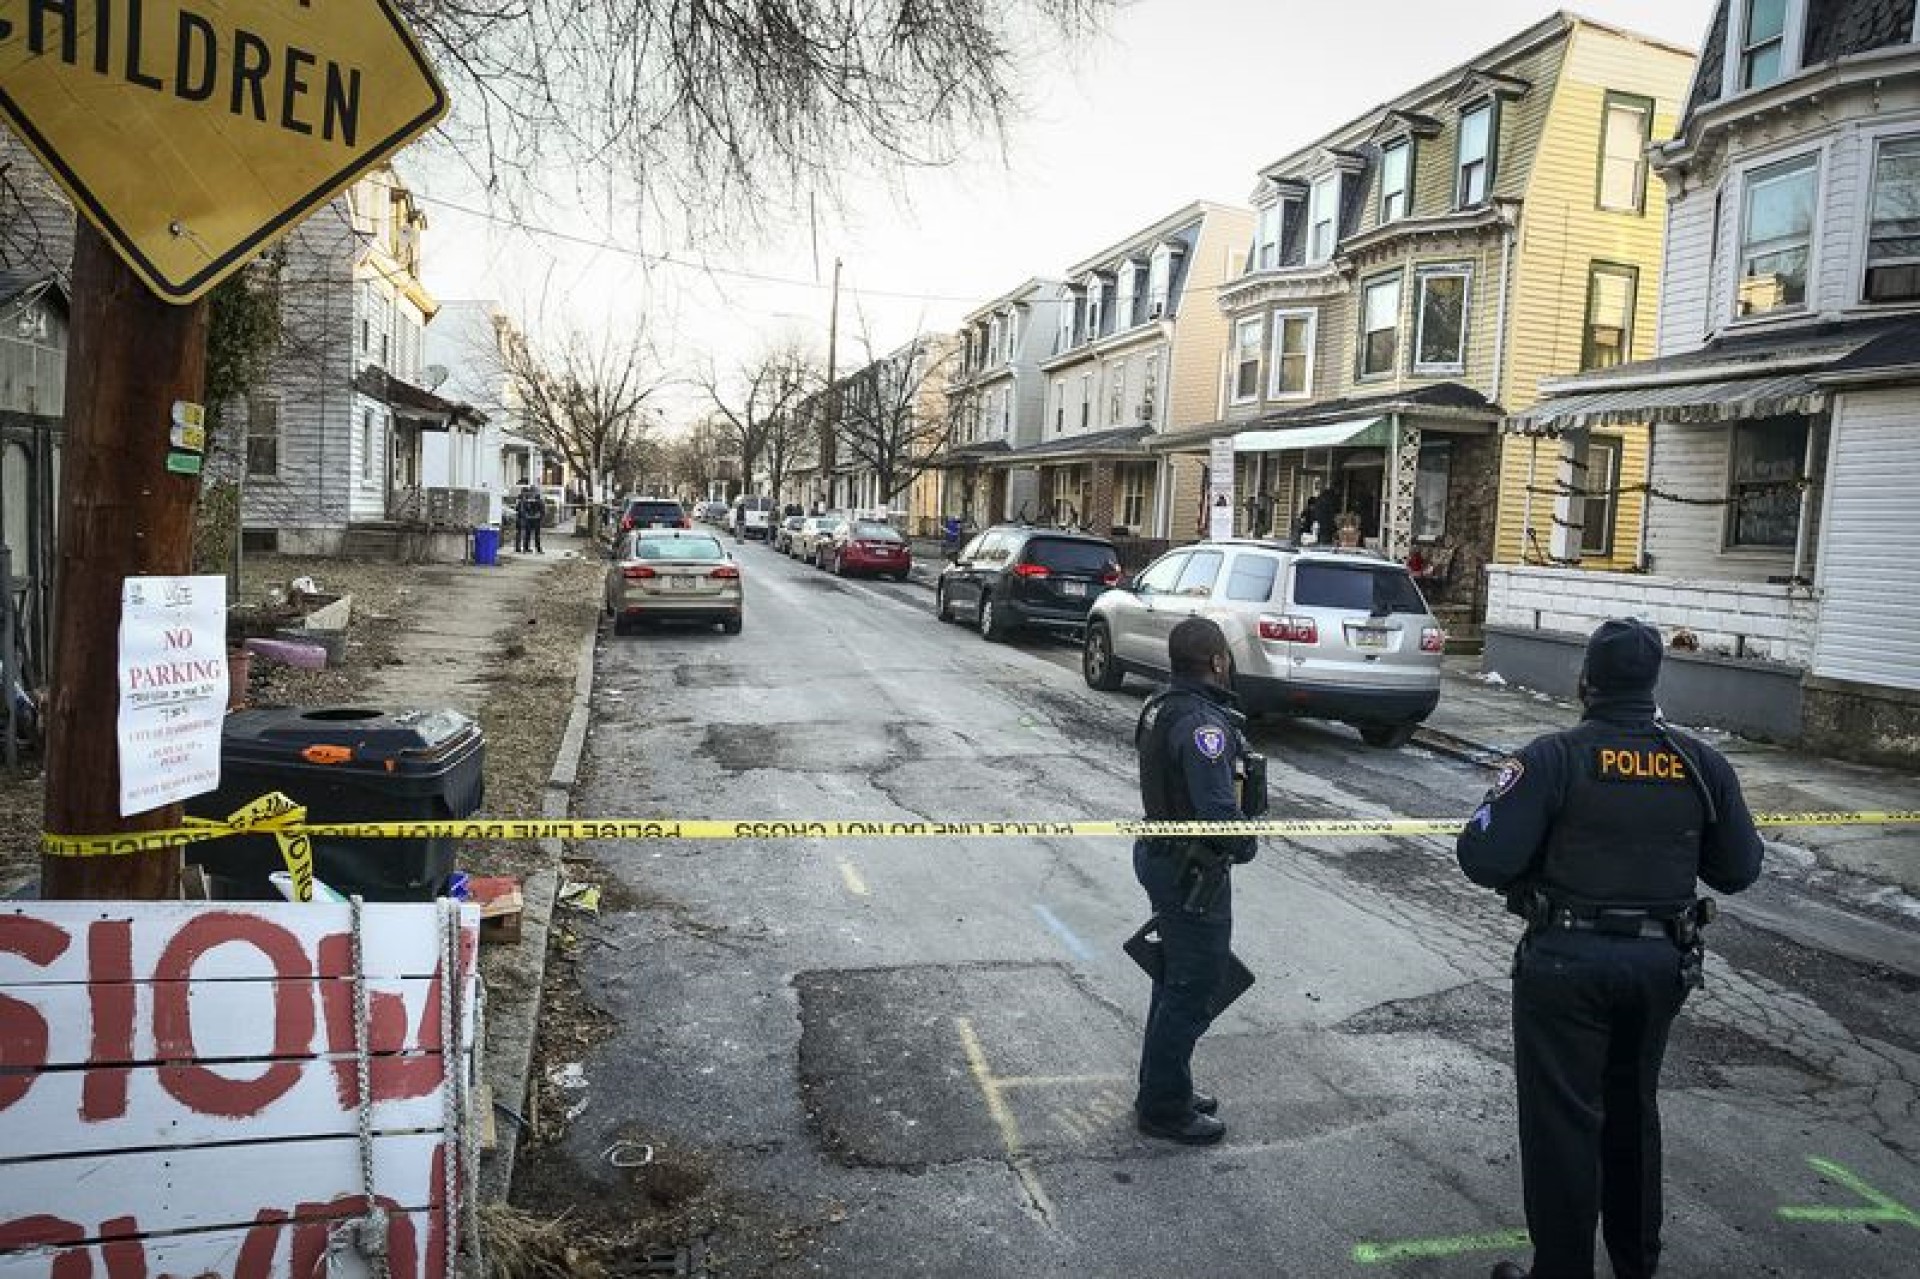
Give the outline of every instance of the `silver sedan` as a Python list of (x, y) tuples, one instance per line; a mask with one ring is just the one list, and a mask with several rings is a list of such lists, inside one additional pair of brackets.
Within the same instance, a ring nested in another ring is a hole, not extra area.
[(743, 623), (744, 589), (740, 568), (715, 535), (702, 531), (650, 528), (625, 534), (610, 558), (603, 603), (617, 635), (625, 633), (633, 623), (663, 620), (686, 620), (717, 624), (728, 634), (740, 634)]

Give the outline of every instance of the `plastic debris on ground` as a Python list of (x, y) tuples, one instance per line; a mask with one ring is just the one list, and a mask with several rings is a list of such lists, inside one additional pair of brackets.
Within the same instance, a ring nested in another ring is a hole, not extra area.
[(601, 899), (601, 891), (598, 885), (572, 881), (564, 881), (559, 891), (559, 904), (593, 914), (599, 914)]

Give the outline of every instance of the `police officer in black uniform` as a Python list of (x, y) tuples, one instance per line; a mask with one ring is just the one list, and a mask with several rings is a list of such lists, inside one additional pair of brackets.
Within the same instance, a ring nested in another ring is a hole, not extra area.
[[(1213, 1018), (1228, 971), (1231, 936), (1231, 888), (1227, 867), (1252, 860), (1257, 845), (1253, 837), (1142, 838), (1134, 843), (1134, 868), (1155, 913), (1164, 964), (1153, 988), (1145, 1030), (1135, 1110), (1139, 1130), (1151, 1136), (1193, 1145), (1217, 1143), (1225, 1133), (1214, 1097), (1193, 1091), (1190, 1063), (1193, 1049)], [(1135, 735), (1145, 816), (1152, 820), (1234, 820), (1264, 812), (1264, 774), (1247, 745), (1231, 684), (1231, 660), (1226, 639), (1216, 622), (1191, 617), (1175, 626), (1169, 638), (1170, 687), (1147, 701)], [(1253, 811), (1246, 811), (1240, 794), (1243, 785)]]
[(1663, 651), (1658, 631), (1636, 620), (1610, 620), (1591, 635), (1579, 687), (1586, 714), (1578, 727), (1538, 738), (1506, 763), (1457, 842), (1458, 863), (1472, 881), (1506, 894), (1509, 908), (1529, 923), (1513, 967), (1514, 1047), (1525, 1209), (1534, 1252), (1531, 1271), (1501, 1261), (1492, 1279), (1593, 1279), (1597, 1221), (1617, 1279), (1643, 1279), (1657, 1270), (1663, 1210), (1657, 1082), (1672, 1022), (1701, 972), (1700, 928), (1712, 918), (1712, 903), (1696, 898), (1696, 879), (1725, 894), (1741, 891), (1758, 878), (1763, 848), (1734, 772), (1719, 752), (1660, 723), (1653, 698)]

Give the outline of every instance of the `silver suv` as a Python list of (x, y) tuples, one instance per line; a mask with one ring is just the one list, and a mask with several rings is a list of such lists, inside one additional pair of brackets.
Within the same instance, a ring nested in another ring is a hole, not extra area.
[(1167, 639), (1177, 622), (1194, 615), (1210, 617), (1223, 628), (1233, 655), (1235, 688), (1247, 713), (1296, 715), (1351, 723), (1369, 745), (1397, 749), (1437, 704), (1445, 635), (1405, 567), (1370, 552), (1300, 547), (1273, 541), (1231, 540), (1179, 547), (1152, 562), (1124, 588), (1108, 590), (1096, 600), (1087, 621), (1083, 652), (1083, 677), (1095, 689), (1118, 689), (1129, 672), (1159, 681), (1168, 678)]

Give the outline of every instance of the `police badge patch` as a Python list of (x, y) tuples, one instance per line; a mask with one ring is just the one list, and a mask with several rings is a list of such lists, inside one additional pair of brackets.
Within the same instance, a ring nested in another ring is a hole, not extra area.
[(1524, 765), (1517, 757), (1508, 757), (1498, 765), (1495, 777), (1488, 796), (1488, 800), (1499, 799), (1515, 787), (1524, 775)]
[(1208, 760), (1220, 760), (1226, 752), (1228, 743), (1226, 732), (1218, 727), (1209, 725), (1196, 728), (1194, 735), (1194, 743), (1199, 752)]

